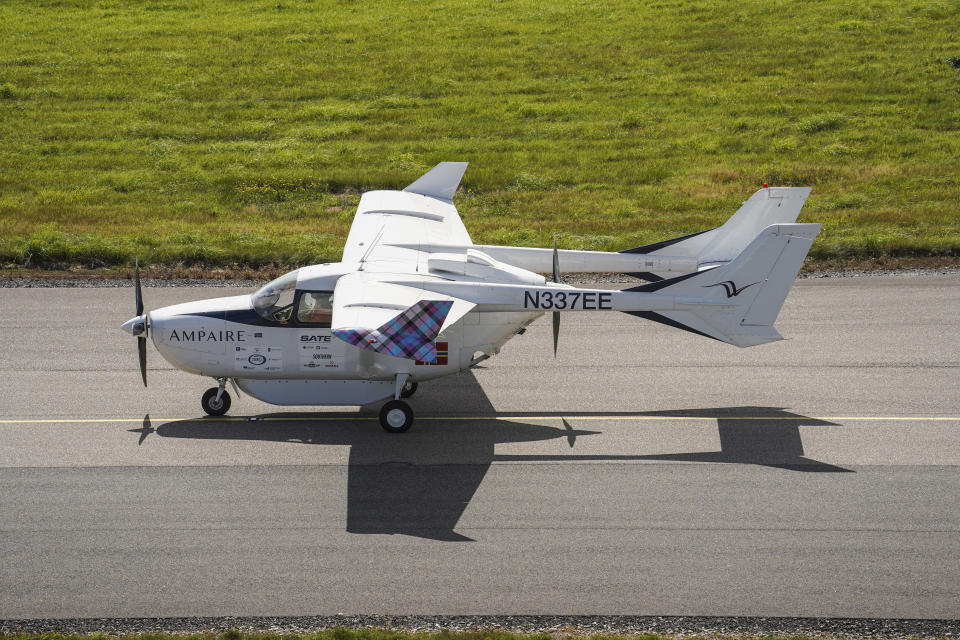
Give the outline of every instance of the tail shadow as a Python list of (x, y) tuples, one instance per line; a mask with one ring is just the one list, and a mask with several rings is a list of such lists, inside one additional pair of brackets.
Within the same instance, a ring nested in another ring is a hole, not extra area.
[(652, 460), (752, 464), (805, 472), (853, 472), (848, 469), (805, 457), (800, 431), (800, 426), (840, 426), (836, 423), (792, 413), (781, 408), (745, 406), (730, 408), (695, 409), (655, 412), (643, 415), (671, 417), (716, 417), (720, 443), (720, 451), (648, 455), (642, 458)]

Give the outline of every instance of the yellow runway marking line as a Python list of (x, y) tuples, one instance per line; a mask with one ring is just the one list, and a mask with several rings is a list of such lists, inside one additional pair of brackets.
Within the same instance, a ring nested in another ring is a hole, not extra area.
[[(431, 421), (482, 421), (486, 420), (507, 421), (557, 421), (561, 420), (592, 421), (711, 421), (719, 420), (792, 421), (812, 420), (845, 422), (864, 421), (939, 422), (960, 422), (960, 416), (803, 416), (748, 416), (726, 415), (702, 416), (662, 416), (610, 415), (606, 416), (588, 415), (495, 415), (491, 416), (418, 416), (416, 420)], [(279, 417), (213, 417), (149, 418), (150, 422), (172, 422), (193, 421), (200, 422), (320, 422), (343, 421), (377, 421), (377, 416), (333, 416)], [(68, 418), (28, 419), (0, 419), (0, 424), (72, 424), (95, 423), (142, 423), (145, 418)]]

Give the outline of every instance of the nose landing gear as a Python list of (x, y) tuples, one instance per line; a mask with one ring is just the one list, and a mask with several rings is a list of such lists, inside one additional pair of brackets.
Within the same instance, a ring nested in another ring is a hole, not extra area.
[(211, 388), (204, 392), (201, 400), (202, 408), (208, 415), (215, 416), (221, 416), (227, 413), (231, 404), (231, 397), (225, 390), (226, 378), (218, 378), (219, 386)]

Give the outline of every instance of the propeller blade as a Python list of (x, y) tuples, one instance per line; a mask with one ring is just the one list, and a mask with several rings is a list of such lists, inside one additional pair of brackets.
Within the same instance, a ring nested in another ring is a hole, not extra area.
[(135, 286), (136, 308), (136, 315), (139, 316), (143, 314), (143, 306), (141, 286), (140, 279), (138, 258), (136, 258), (135, 269)]
[(559, 270), (559, 260), (557, 246), (556, 237), (554, 234), (553, 243), (553, 280), (556, 284), (560, 282)]
[(553, 315), (553, 338), (554, 354), (556, 358), (557, 352), (558, 342), (560, 323), (560, 313), (555, 311), (552, 315)]
[(146, 338), (142, 336), (138, 336), (138, 351), (140, 370), (145, 388), (147, 386), (146, 369)]
[[(556, 358), (557, 353), (560, 322), (560, 313), (555, 311), (554, 310), (552, 319), (553, 323), (553, 338), (554, 354)], [(559, 271), (559, 261), (556, 238), (554, 234), (553, 241), (553, 280), (556, 284), (560, 282)]]

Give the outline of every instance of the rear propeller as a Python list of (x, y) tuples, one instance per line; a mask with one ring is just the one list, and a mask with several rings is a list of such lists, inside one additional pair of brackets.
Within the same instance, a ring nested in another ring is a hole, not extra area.
[[(553, 338), (554, 354), (556, 359), (557, 353), (560, 322), (560, 312), (554, 311), (552, 315), (553, 333)], [(553, 279), (554, 283), (560, 283), (559, 268), (559, 261), (556, 238), (554, 234), (553, 241)]]

